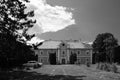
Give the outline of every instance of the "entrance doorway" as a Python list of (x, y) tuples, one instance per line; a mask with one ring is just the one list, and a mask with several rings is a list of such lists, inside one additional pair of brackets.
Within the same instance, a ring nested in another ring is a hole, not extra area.
[(62, 59), (62, 64), (65, 64), (65, 59)]
[(49, 56), (49, 60), (50, 64), (55, 65), (56, 63), (56, 53), (50, 53)]

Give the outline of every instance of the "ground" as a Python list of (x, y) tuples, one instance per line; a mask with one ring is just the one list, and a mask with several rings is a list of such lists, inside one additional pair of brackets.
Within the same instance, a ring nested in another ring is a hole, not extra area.
[(36, 69), (25, 71), (13, 71), (6, 73), (8, 74), (4, 73), (0, 74), (1, 76), (0, 75), (0, 80), (120, 80), (120, 73), (104, 72), (106, 71), (97, 70), (93, 64), (91, 67), (87, 67), (84, 65), (44, 65), (43, 67)]

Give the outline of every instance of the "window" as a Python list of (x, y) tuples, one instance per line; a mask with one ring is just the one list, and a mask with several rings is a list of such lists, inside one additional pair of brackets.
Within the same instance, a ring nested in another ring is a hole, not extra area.
[(80, 53), (80, 51), (78, 51), (78, 56)]
[(88, 57), (86, 60), (87, 61), (89, 61)]
[(41, 61), (42, 62), (43, 62), (42, 58)]
[(64, 50), (63, 52), (63, 56), (65, 54)]
[(86, 51), (86, 54), (89, 54), (89, 51)]
[(81, 59), (77, 59), (78, 64), (80, 64), (81, 63)]
[(71, 50), (71, 55), (73, 53)]
[(42, 55), (43, 53), (41, 50), (40, 54)]

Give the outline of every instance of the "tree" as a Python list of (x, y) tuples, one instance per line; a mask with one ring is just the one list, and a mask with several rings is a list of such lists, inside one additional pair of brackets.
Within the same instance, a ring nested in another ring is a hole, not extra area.
[(114, 61), (120, 64), (120, 46), (119, 46), (117, 47), (116, 47), (114, 51), (115, 51), (115, 57), (114, 55), (115, 59)]
[[(1, 0), (0, 3), (0, 33), (9, 34), (10, 34), (17, 37), (17, 38), (21, 38), (23, 36), (28, 39), (29, 39), (29, 35), (26, 34), (26, 32), (29, 28), (33, 27), (33, 26), (36, 21), (34, 21), (31, 19), (29, 18), (34, 16), (34, 11), (32, 11), (25, 13), (25, 9), (27, 8), (21, 1), (17, 0)], [(21, 30), (24, 32), (21, 34), (19, 34), (19, 30)], [(27, 2), (28, 2), (28, 0), (24, 0)]]
[(112, 35), (114, 34), (108, 33), (101, 33), (103, 34), (98, 34), (95, 40), (95, 42), (94, 40), (92, 47), (93, 45), (93, 51), (95, 55), (95, 58), (96, 62), (107, 62), (112, 63), (114, 60), (114, 48), (118, 46), (118, 42), (117, 39)]
[[(0, 0), (0, 61), (1, 61), (2, 61), (8, 65), (9, 61), (13, 59), (16, 60), (14, 59), (18, 60), (18, 57), (23, 54), (26, 54), (25, 50), (28, 49), (28, 50), (31, 48), (26, 45), (26, 41), (31, 39), (31, 38), (35, 36), (33, 35), (29, 35), (27, 34), (27, 30), (32, 27), (33, 27), (33, 26), (36, 22), (36, 21), (31, 19), (34, 15), (34, 11), (26, 12), (25, 11), (26, 7), (27, 8), (23, 2), (19, 0)], [(28, 0), (24, 0), (24, 2), (29, 2)], [(22, 57), (21, 58), (22, 61), (22, 58), (25, 59)], [(22, 31), (22, 33), (19, 32)], [(24, 56), (27, 57), (29, 56)], [(0, 62), (1, 64), (2, 62)]]
[(77, 61), (77, 55), (74, 53), (73, 52), (70, 56), (70, 63), (73, 64)]

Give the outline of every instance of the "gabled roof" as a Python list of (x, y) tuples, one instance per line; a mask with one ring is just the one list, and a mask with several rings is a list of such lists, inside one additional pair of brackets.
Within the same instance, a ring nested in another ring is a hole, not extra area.
[(70, 46), (70, 48), (86, 48), (84, 44), (80, 42), (68, 42), (68, 43)]
[(76, 40), (71, 40), (73, 41), (69, 40), (64, 40), (66, 41), (58, 40), (48, 40), (44, 41), (42, 45), (38, 46), (38, 49), (55, 49), (59, 48), (59, 45), (64, 42), (66, 42), (64, 43), (68, 45), (68, 48), (72, 48), (73, 49), (77, 48), (78, 50), (78, 48), (83, 49), (88, 48), (86, 49), (93, 48), (88, 44), (80, 42), (82, 41)]
[(47, 40), (48, 41), (44, 41), (42, 45), (38, 46), (38, 49), (54, 49), (58, 48), (61, 42), (59, 41)]

